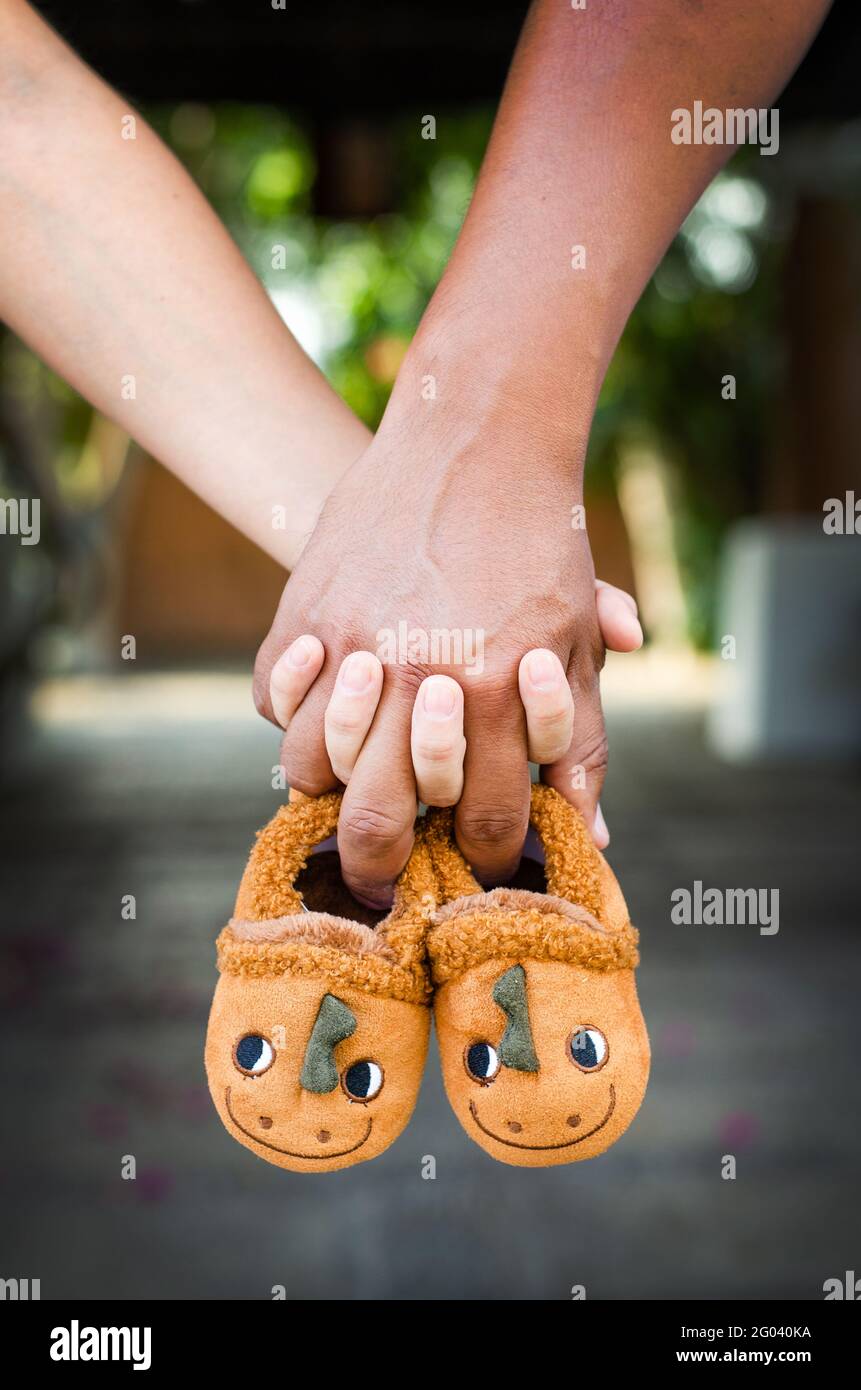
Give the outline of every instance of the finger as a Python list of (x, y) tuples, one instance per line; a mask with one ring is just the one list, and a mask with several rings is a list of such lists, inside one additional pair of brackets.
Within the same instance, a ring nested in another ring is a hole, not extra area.
[(569, 665), (568, 679), (574, 693), (575, 707), (573, 738), (569, 749), (564, 756), (542, 770), (542, 780), (552, 786), (580, 811), (598, 847), (604, 849), (609, 842), (609, 834), (598, 804), (607, 768), (608, 750), (597, 674), (593, 674), (591, 682), (586, 688)]
[(571, 743), (574, 718), (574, 702), (564, 668), (555, 653), (546, 649), (535, 649), (524, 656), (519, 664), (518, 677), (520, 693), (526, 715), (529, 759), (540, 764), (551, 763), (563, 757)]
[(465, 693), (465, 730), (467, 746), (464, 773), (464, 789), (455, 814), (455, 828), (458, 844), (477, 877), (488, 883), (506, 882), (517, 869), (528, 825), (529, 803), (529, 775), (527, 755), (525, 714), (516, 694), (514, 670), (508, 678), (474, 692), (467, 686)]
[(303, 634), (297, 633), (290, 623), (280, 621), (282, 612), (287, 613), (287, 588), (285, 588), (271, 627), (256, 653), (253, 677), (253, 693), (255, 705), (260, 716), (278, 726), (279, 721), (273, 708), (271, 682), (273, 669), (288, 649)]
[(362, 747), (343, 797), (337, 834), (342, 876), (353, 894), (373, 907), (384, 907), (391, 903), (393, 883), (406, 863), (413, 843), (413, 827), (417, 810), (415, 781), (410, 754), (410, 721), (416, 690), (415, 682), (406, 682), (390, 667), (386, 670), (382, 697), (370, 731)]
[(303, 635), (295, 640), (273, 665), (269, 680), (269, 692), (271, 707), (277, 723), (285, 729), (319, 673), (325, 657), (325, 652), (322, 643), (314, 635)]
[(327, 707), (334, 691), (336, 670), (334, 661), (327, 657), (317, 678), (291, 719), (282, 740), (280, 758), (288, 786), (308, 795), (315, 796), (337, 787), (338, 780), (331, 766), (327, 750), (324, 725)]
[(596, 579), (595, 586), (598, 621), (604, 643), (608, 649), (618, 652), (630, 652), (639, 649), (643, 643), (643, 633), (635, 600), (626, 591)]
[(383, 683), (383, 670), (379, 659), (369, 652), (357, 651), (347, 656), (341, 665), (332, 695), (326, 710), (324, 722), (325, 743), (332, 769), (337, 779), (346, 784), (349, 780), (365, 738), (370, 728), (378, 705)]
[(443, 807), (456, 804), (460, 797), (463, 785), (463, 764), (466, 746), (463, 730), (463, 692), (457, 681), (445, 675), (433, 675), (422, 682), (413, 708), (411, 734), (411, 752), (419, 799), (428, 805)]

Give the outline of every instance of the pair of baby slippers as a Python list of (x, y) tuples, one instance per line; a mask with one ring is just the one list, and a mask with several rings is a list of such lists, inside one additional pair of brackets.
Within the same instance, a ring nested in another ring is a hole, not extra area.
[(649, 1043), (636, 992), (637, 939), (620, 888), (578, 814), (557, 792), (540, 784), (532, 788), (531, 824), (543, 845), (544, 866), (525, 860), (515, 885), (483, 892), (454, 843), (451, 811), (431, 810), (417, 822), (414, 847), (388, 915), (364, 913), (342, 886), (335, 852), (311, 853), (335, 832), (341, 798), (338, 792), (285, 805), (258, 835), (239, 889), (234, 916), (217, 939), (218, 979), (206, 1041), (206, 1070), (215, 1107), (230, 1134), (262, 1159), (297, 1172), (333, 1171), (378, 1156), (402, 1133), (413, 1110), (423, 1074), (433, 1010), (446, 1092), (463, 1129), (492, 1157), (509, 1164), (536, 1168), (590, 1158), (604, 1152), (628, 1127), (642, 1102), (649, 1071)]

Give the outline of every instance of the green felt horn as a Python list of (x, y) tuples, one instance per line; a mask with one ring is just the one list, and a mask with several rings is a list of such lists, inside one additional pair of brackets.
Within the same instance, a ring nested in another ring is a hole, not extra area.
[(526, 994), (526, 979), (524, 967), (517, 965), (512, 967), (495, 982), (492, 992), (493, 1001), (507, 1014), (508, 1022), (499, 1047), (499, 1056), (502, 1063), (509, 1068), (526, 1072), (538, 1072), (539, 1064), (535, 1050), (530, 1025)]
[(357, 1026), (356, 1018), (347, 1005), (333, 995), (326, 994), (322, 1000), (307, 1047), (300, 1077), (301, 1086), (309, 1092), (324, 1094), (331, 1092), (338, 1084), (338, 1071), (334, 1058), (334, 1047), (353, 1034)]

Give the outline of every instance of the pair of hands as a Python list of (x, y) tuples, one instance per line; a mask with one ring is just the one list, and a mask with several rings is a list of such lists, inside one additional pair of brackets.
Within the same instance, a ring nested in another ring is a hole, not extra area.
[(609, 839), (598, 802), (608, 757), (598, 683), (605, 648), (632, 651), (643, 642), (633, 598), (596, 580), (585, 530), (572, 528), (572, 509), (577, 503), (572, 468), (558, 469), (540, 440), (525, 472), (504, 459), (502, 444), (481, 431), (457, 447), (441, 430), (393, 425), (387, 417), (376, 438), (335, 489), (288, 584), (255, 668), (255, 696), (260, 712), (284, 729), (281, 758), (290, 787), (314, 795), (345, 783), (338, 835), (344, 879), (357, 897), (383, 907), (410, 852), (417, 800), (455, 807), (455, 832), (463, 853), (483, 882), (503, 882), (515, 871), (528, 825), (530, 759), (543, 765), (543, 778), (580, 809), (601, 848)]

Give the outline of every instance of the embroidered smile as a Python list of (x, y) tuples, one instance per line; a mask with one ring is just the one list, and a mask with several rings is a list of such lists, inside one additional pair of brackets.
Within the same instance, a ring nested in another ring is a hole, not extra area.
[(367, 1127), (362, 1137), (355, 1143), (343, 1150), (312, 1154), (280, 1147), (262, 1140), (239, 1122), (230, 1105), (231, 1087), (226, 1087), (225, 1101), (228, 1114), (236, 1127), (256, 1144), (265, 1148), (294, 1157), (298, 1157), (311, 1161), (330, 1160), (353, 1152), (359, 1148), (366, 1142), (370, 1135), (372, 1127), (372, 1117), (368, 1118)]
[(496, 1134), (485, 1126), (479, 1118), (475, 1102), (471, 1100), (469, 1104), (469, 1108), (473, 1118), (478, 1126), (483, 1132), (496, 1141), (504, 1145), (520, 1149), (537, 1150), (555, 1150), (562, 1149), (576, 1145), (591, 1137), (604, 1127), (610, 1119), (615, 1109), (616, 1097), (615, 1089), (612, 1082), (609, 1089), (609, 1105), (605, 1115), (600, 1123), (586, 1133), (568, 1141), (552, 1144), (532, 1145), (505, 1139)]

